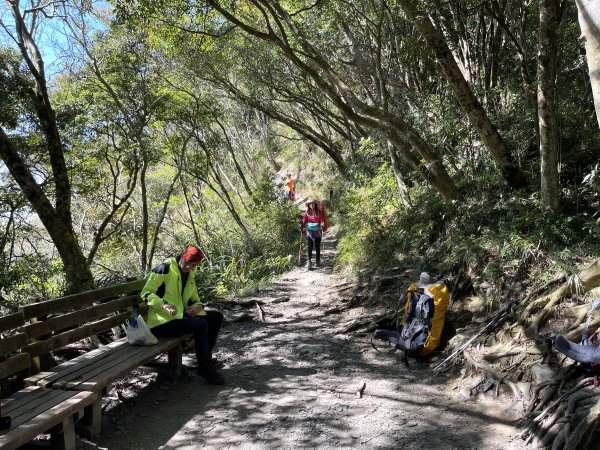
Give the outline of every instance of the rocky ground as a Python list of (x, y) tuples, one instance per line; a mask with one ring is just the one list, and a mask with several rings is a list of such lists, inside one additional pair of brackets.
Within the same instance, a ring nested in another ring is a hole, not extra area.
[[(430, 369), (442, 356), (435, 357), (423, 366), (406, 368), (397, 353), (374, 350), (368, 338), (341, 332), (345, 325), (365, 312), (360, 307), (351, 307), (344, 295), (345, 280), (332, 272), (333, 241), (324, 239), (324, 267), (315, 270), (297, 269), (286, 274), (258, 297), (247, 299), (226, 313), (227, 323), (222, 331), (216, 356), (223, 364), (222, 371), (228, 382), (223, 386), (209, 386), (190, 369), (177, 381), (156, 368), (143, 368), (116, 385), (106, 398), (103, 431), (96, 440), (80, 439), (81, 448), (132, 449), (168, 449), (189, 450), (198, 448), (233, 449), (317, 448), (404, 449), (514, 449), (526, 448), (512, 422), (522, 406), (503, 393), (496, 397), (494, 391), (468, 400), (465, 395), (469, 380), (443, 376), (429, 377)], [(193, 366), (191, 354), (183, 362)]]

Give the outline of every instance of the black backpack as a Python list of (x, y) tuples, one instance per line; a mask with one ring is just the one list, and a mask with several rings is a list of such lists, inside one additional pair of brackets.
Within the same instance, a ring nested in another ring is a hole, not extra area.
[[(378, 327), (374, 332), (373, 337), (387, 342), (391, 346), (404, 352), (404, 363), (408, 364), (407, 357), (418, 358), (429, 335), (431, 330), (431, 320), (435, 312), (434, 301), (433, 297), (425, 290), (421, 288), (417, 288), (407, 291), (406, 296), (408, 304), (406, 305), (407, 311), (403, 318), (403, 324), (397, 319), (391, 323), (380, 323)], [(404, 297), (403, 295), (399, 301), (399, 305)]]
[(417, 357), (422, 349), (428, 337), (431, 330), (431, 320), (434, 314), (434, 299), (428, 292), (423, 289), (417, 288), (417, 289), (408, 291), (408, 300), (406, 300), (411, 302), (408, 306), (408, 312), (405, 318), (405, 322), (402, 329), (400, 345), (408, 357)]

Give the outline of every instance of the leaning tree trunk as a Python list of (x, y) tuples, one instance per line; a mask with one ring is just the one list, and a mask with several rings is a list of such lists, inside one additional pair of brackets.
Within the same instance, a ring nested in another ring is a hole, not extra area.
[(434, 25), (429, 18), (423, 11), (419, 11), (411, 0), (398, 0), (402, 10), (414, 21), (417, 28), (438, 59), (440, 67), (458, 102), (468, 118), (471, 125), (487, 148), (506, 181), (511, 187), (518, 188), (525, 187), (528, 183), (526, 177), (507, 148), (497, 129), (491, 121), (483, 107), (474, 94), (456, 62), (445, 38)]
[[(404, 159), (409, 156), (407, 162), (413, 166), (415, 161), (419, 162), (419, 172), (432, 187), (447, 199), (460, 199), (460, 193), (442, 164), (439, 158), (415, 128), (398, 116), (382, 109), (358, 98), (354, 91), (345, 83), (339, 73), (335, 71), (325, 55), (318, 51), (295, 23), (292, 17), (276, 0), (258, 0), (254, 3), (269, 13), (269, 17), (281, 28), (287, 26), (303, 51), (291, 45), (288, 39), (283, 39), (271, 29), (265, 32), (245, 22), (216, 0), (207, 0), (209, 4), (226, 19), (250, 35), (276, 45), (290, 61), (302, 72), (312, 79), (317, 87), (322, 90), (345, 117), (359, 127), (364, 127), (384, 133), (398, 150), (398, 154)], [(420, 159), (408, 154), (410, 150), (397, 137), (400, 133), (411, 145), (426, 163), (420, 163)]]
[(598, 26), (600, 23), (600, 2), (597, 0), (576, 0), (578, 11), (578, 20), (585, 43), (586, 54), (592, 91), (594, 100), (595, 112), (600, 126), (600, 32)]
[[(54, 191), (54, 207), (33, 174), (33, 169), (22, 156), (1, 127), (0, 129), (0, 157), (28, 200), (49, 234), (62, 260), (67, 284), (67, 294), (93, 288), (94, 282), (72, 227), (71, 202), (71, 188), (63, 145), (51, 101), (46, 79), (44, 61), (33, 35), (30, 33), (25, 16), (21, 11), (19, 2), (8, 2), (14, 24), (14, 32), (4, 29), (17, 44), (23, 59), (22, 67), (13, 66), (8, 60), (1, 60), (2, 65), (23, 94), (28, 97), (35, 110), (35, 117), (44, 137), (44, 148), (51, 166)], [(33, 22), (40, 20), (41, 15), (46, 15), (43, 4), (40, 8), (29, 9), (27, 13)], [(28, 73), (22, 72), (25, 67)]]

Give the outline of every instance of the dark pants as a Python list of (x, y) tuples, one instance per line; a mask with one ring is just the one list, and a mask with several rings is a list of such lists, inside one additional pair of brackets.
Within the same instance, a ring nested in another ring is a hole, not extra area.
[(313, 248), (314, 247), (316, 255), (316, 259), (317, 263), (320, 263), (320, 255), (321, 241), (321, 237), (317, 237), (313, 238), (309, 236), (307, 237), (308, 257), (309, 262), (312, 258)]
[(156, 326), (151, 330), (154, 335), (158, 337), (175, 337), (192, 332), (194, 339), (196, 356), (199, 365), (208, 360), (215, 345), (223, 320), (223, 315), (220, 311), (210, 310), (206, 310), (207, 316), (187, 317), (180, 319), (174, 319), (164, 324)]

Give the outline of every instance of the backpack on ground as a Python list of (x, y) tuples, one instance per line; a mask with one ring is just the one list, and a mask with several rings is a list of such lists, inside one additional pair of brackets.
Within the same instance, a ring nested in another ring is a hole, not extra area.
[(404, 352), (404, 360), (407, 364), (407, 357), (417, 358), (428, 355), (435, 350), (439, 344), (444, 326), (449, 297), (446, 282), (440, 279), (436, 280), (424, 271), (421, 275), (419, 282), (411, 284), (406, 291), (400, 298), (397, 309), (397, 317), (403, 300), (405, 299), (403, 314), (401, 319), (396, 318), (392, 323), (382, 324), (375, 330), (373, 337), (387, 342), (391, 346)]

